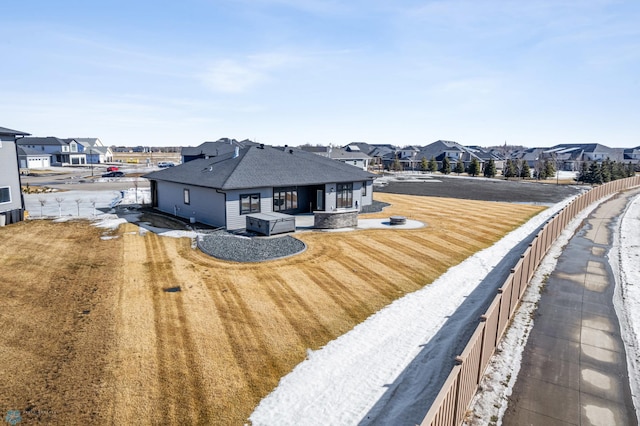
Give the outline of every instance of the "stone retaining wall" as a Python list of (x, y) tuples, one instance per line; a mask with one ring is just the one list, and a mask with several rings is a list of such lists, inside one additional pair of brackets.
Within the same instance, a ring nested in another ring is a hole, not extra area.
[(314, 211), (314, 227), (318, 229), (336, 229), (350, 227), (356, 227), (358, 218), (358, 210), (341, 210), (339, 211)]

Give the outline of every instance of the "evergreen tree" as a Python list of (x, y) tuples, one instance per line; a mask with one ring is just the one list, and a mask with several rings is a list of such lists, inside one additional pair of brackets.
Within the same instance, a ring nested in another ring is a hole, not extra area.
[(428, 170), (433, 173), (437, 172), (438, 166), (436, 159), (433, 156), (429, 161)]
[(588, 171), (587, 180), (586, 182), (592, 184), (603, 184), (602, 170), (600, 165), (596, 162), (592, 162), (589, 167)]
[(635, 176), (635, 167), (630, 161), (627, 165), (626, 170), (627, 171), (626, 175), (627, 177), (631, 177)]
[(441, 172), (446, 175), (447, 175), (451, 172), (451, 168), (450, 161), (446, 156), (443, 158)]
[(544, 165), (545, 178), (547, 178), (552, 177), (556, 175), (556, 170), (554, 162), (550, 160), (545, 160)]
[(611, 178), (612, 180), (616, 180), (621, 179), (626, 177), (626, 170), (623, 163), (616, 161), (614, 161), (612, 167), (612, 171)]
[(458, 160), (456, 163), (455, 167), (455, 171), (459, 176), (462, 172), (463, 174), (465, 170), (464, 164), (462, 160)]
[(600, 166), (600, 168), (602, 179), (602, 183), (606, 183), (611, 181), (612, 179), (613, 164), (609, 158), (605, 159)]
[(514, 162), (510, 159), (508, 159), (504, 167), (503, 172), (504, 177), (508, 179), (508, 178), (516, 176), (516, 172)]
[(474, 177), (480, 174), (481, 165), (480, 164), (477, 158), (473, 158), (469, 166), (468, 170), (468, 174)]
[(487, 177), (492, 178), (496, 176), (497, 172), (497, 171), (494, 159), (490, 159), (485, 165), (484, 170), (484, 176)]
[(423, 171), (427, 171), (428, 167), (428, 162), (425, 156), (421, 160), (421, 170)]
[(587, 183), (589, 183), (587, 181), (589, 177), (589, 171), (587, 162), (582, 162), (581, 169), (576, 179), (578, 182)]
[(525, 179), (529, 179), (531, 176), (531, 171), (529, 166), (527, 162), (526, 161), (522, 161), (520, 176), (521, 177)]

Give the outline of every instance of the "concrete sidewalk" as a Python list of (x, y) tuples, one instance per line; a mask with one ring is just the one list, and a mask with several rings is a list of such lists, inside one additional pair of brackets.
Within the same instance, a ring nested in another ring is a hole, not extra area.
[(632, 196), (640, 191), (634, 190), (617, 195), (600, 205), (588, 218), (566, 247), (558, 260), (556, 270), (551, 274), (541, 297), (531, 333), (523, 354), (522, 365), (503, 421), (503, 425), (638, 425), (630, 391), (624, 347), (620, 334), (620, 329), (613, 303), (614, 279), (606, 256), (613, 238), (612, 227), (617, 216), (622, 212)]

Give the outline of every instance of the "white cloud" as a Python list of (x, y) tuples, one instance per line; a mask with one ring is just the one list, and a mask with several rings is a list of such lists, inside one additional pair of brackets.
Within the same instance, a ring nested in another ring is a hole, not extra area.
[(277, 52), (267, 52), (248, 55), (243, 60), (233, 59), (222, 59), (215, 62), (208, 67), (207, 72), (200, 76), (204, 84), (215, 92), (232, 93), (243, 93), (269, 80), (275, 78), (276, 74), (292, 67), (296, 67), (310, 60), (300, 55)]
[(254, 86), (266, 78), (264, 71), (247, 64), (241, 64), (234, 60), (224, 59), (217, 62), (210, 66), (207, 72), (201, 76), (206, 86), (215, 91), (229, 93), (241, 93)]

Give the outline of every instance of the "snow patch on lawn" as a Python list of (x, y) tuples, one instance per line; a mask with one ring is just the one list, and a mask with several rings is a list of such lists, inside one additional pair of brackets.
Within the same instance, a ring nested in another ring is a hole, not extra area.
[(275, 390), (262, 400), (249, 419), (256, 425), (345, 424), (357, 424), (387, 390), (385, 385), (393, 382), (421, 350), (421, 346), (428, 342), (464, 300), (511, 249), (571, 201), (568, 199), (554, 205), (536, 216), (524, 225), (508, 234), (494, 245), (477, 253), (458, 265), (452, 268), (431, 284), (394, 302), (376, 313), (347, 333), (330, 342), (318, 351), (308, 351), (308, 357), (290, 373), (281, 379)]

